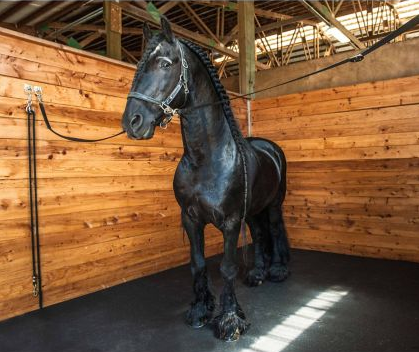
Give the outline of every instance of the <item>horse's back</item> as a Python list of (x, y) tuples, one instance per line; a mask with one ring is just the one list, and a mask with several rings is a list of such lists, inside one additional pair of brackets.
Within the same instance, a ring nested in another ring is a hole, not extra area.
[[(251, 147), (254, 155), (257, 160), (256, 164), (261, 166), (261, 168), (255, 172), (257, 173), (255, 180), (256, 183), (259, 183), (258, 180), (265, 178), (267, 173), (263, 168), (264, 166), (266, 169), (266, 161), (270, 160), (275, 169), (275, 173), (277, 177), (277, 181), (279, 182), (278, 189), (279, 187), (281, 202), (282, 202), (286, 192), (286, 158), (284, 153), (282, 149), (274, 142), (267, 139), (262, 138), (258, 137), (248, 137), (246, 139)], [(270, 177), (269, 184), (274, 187), (275, 182)], [(265, 160), (265, 162), (260, 162), (261, 160)], [(266, 182), (264, 182), (266, 188)]]

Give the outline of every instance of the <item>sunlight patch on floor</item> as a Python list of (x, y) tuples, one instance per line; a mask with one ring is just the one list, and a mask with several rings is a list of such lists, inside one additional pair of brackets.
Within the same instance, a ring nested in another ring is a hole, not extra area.
[(345, 296), (349, 292), (337, 287), (332, 287), (322, 292), (304, 306), (299, 309), (293, 314), (289, 316), (283, 321), (277, 325), (265, 335), (257, 339), (249, 348), (243, 349), (240, 352), (280, 352), (286, 348), (289, 344), (297, 338), (307, 329), (322, 317), (325, 313)]

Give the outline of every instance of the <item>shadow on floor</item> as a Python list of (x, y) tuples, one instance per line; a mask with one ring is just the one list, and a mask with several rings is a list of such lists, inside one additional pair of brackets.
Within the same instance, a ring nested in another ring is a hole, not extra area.
[[(201, 352), (220, 351), (243, 352), (302, 352), (327, 351), (408, 352), (419, 351), (419, 264), (362, 258), (309, 251), (293, 250), (291, 266), (292, 275), (285, 283), (277, 284), (268, 282), (258, 288), (248, 288), (239, 281), (237, 285), (238, 299), (252, 325), (248, 333), (237, 342), (227, 343), (216, 340), (209, 326), (196, 331), (184, 325), (184, 314), (192, 298), (191, 279), (188, 266), (183, 266), (76, 299), (0, 323), (0, 352), (30, 352), (34, 351), (51, 352)], [(208, 265), (213, 291), (218, 296), (221, 289), (221, 281), (218, 269), (220, 256), (209, 259)]]

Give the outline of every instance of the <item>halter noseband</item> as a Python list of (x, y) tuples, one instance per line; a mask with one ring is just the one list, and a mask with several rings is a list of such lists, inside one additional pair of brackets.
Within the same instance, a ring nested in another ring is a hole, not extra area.
[(168, 125), (174, 116), (178, 114), (178, 108), (172, 108), (170, 105), (175, 98), (183, 87), (185, 95), (185, 102), (189, 92), (188, 85), (188, 64), (184, 56), (184, 53), (181, 45), (178, 41), (179, 52), (180, 50), (181, 68), (181, 72), (178, 83), (172, 91), (167, 98), (162, 101), (156, 99), (147, 95), (138, 92), (132, 91), (128, 94), (128, 99), (131, 98), (137, 99), (149, 102), (159, 106), (163, 111), (164, 115), (163, 120), (160, 116), (153, 121), (156, 126), (158, 124), (161, 128), (166, 129)]

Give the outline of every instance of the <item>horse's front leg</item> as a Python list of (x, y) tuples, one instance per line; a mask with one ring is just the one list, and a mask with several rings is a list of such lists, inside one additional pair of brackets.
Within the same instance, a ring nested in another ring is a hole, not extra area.
[(224, 238), (224, 256), (221, 265), (221, 273), (224, 281), (224, 285), (222, 293), (220, 297), (220, 304), (221, 310), (220, 315), (215, 318), (215, 334), (221, 339), (228, 341), (233, 341), (238, 339), (241, 334), (243, 334), (248, 327), (245, 316), (236, 298), (234, 286), (236, 277), (238, 272), (237, 259), (237, 246), (240, 229), (240, 222), (230, 225), (226, 225), (224, 229), (222, 229)]
[(189, 325), (195, 328), (199, 328), (203, 326), (211, 319), (213, 311), (215, 307), (215, 300), (209, 289), (207, 275), (204, 252), (204, 225), (194, 221), (186, 214), (182, 212), (182, 222), (188, 236), (190, 242), (191, 268), (193, 279), (193, 288), (195, 296), (195, 300), (191, 304), (191, 306), (186, 315), (186, 320)]

